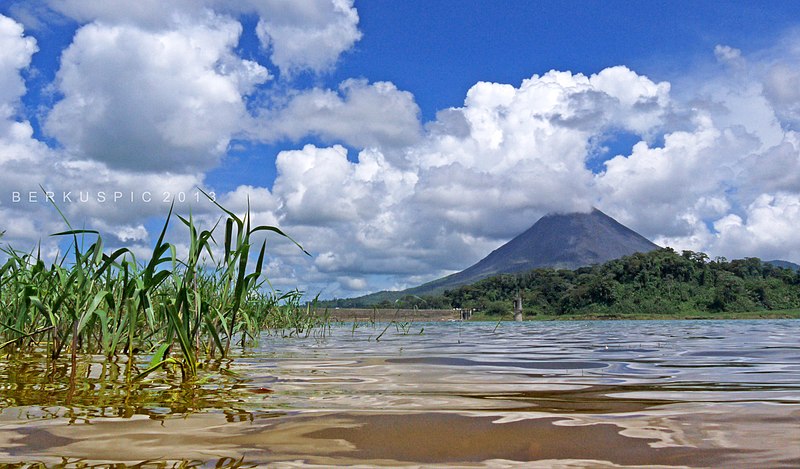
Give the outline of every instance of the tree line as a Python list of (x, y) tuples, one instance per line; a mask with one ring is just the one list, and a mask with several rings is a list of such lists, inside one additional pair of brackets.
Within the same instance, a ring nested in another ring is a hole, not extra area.
[(590, 313), (596, 315), (687, 313), (698, 312), (735, 312), (800, 308), (800, 273), (764, 262), (755, 257), (729, 261), (720, 257), (713, 259), (701, 252), (684, 251), (680, 254), (668, 247), (645, 253), (638, 253), (598, 265), (571, 270), (537, 269), (525, 273), (500, 275), (488, 278), (473, 284), (446, 291), (443, 296), (454, 308), (472, 308), (490, 314), (501, 314), (509, 312), (511, 302), (521, 290), (526, 315), (535, 314), (557, 315)]

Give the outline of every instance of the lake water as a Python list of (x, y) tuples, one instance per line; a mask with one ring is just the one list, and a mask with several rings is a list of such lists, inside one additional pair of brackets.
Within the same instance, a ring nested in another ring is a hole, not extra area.
[(81, 379), (70, 387), (65, 368), (49, 368), (43, 359), (7, 360), (0, 364), (0, 463), (33, 463), (77, 468), (113, 463), (140, 467), (273, 465), (277, 467), (385, 466), (466, 467), (800, 467), (800, 320), (761, 320), (757, 321), (628, 321), (481, 323), (348, 324), (334, 327), (322, 337), (291, 340), (266, 335), (258, 345), (229, 362), (208, 365), (199, 384), (180, 386), (178, 378), (161, 373), (133, 386), (125, 384), (126, 364), (85, 358), (79, 365)]

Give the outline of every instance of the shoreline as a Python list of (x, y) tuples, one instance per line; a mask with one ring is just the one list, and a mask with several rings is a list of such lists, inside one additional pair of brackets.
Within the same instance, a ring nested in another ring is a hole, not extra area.
[[(559, 321), (624, 320), (737, 320), (778, 319), (800, 319), (800, 309), (791, 309), (787, 310), (772, 310), (741, 312), (689, 312), (656, 314), (606, 315), (585, 314), (575, 315), (525, 315), (524, 321)], [(341, 308), (317, 311), (319, 315), (323, 315), (327, 312), (331, 320), (345, 322), (388, 322), (393, 321), (412, 322), (460, 321), (460, 311), (454, 310), (434, 309), (430, 310), (420, 309), (378, 309), (356, 308)], [(466, 322), (514, 322), (511, 314), (499, 316), (475, 313)]]

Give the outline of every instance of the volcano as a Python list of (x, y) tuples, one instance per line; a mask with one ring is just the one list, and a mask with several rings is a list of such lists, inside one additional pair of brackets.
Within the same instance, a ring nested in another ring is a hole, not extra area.
[(392, 300), (408, 295), (420, 296), (442, 294), (445, 290), (474, 283), (490, 276), (523, 272), (538, 268), (573, 269), (602, 263), (639, 252), (649, 252), (660, 247), (596, 208), (589, 212), (583, 213), (550, 214), (541, 218), (527, 230), (493, 251), (482, 260), (462, 271), (406, 290), (374, 293), (357, 299), (365, 306), (387, 299)]
[(422, 285), (402, 291), (400, 297), (407, 295), (426, 295), (442, 293), (446, 289), (471, 284), (488, 277), (500, 274), (523, 272), (538, 268), (573, 269), (602, 263), (639, 252), (649, 252), (660, 247), (596, 208), (586, 213), (549, 214), (543, 217), (527, 230), (493, 251), (482, 260), (462, 271)]

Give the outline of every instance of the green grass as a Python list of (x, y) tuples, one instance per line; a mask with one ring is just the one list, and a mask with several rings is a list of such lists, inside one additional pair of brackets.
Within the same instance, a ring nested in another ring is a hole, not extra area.
[[(141, 378), (164, 367), (178, 367), (184, 379), (194, 379), (202, 358), (225, 358), (234, 343), (243, 345), (257, 338), (261, 331), (270, 330), (288, 336), (308, 334), (324, 325), (325, 318), (300, 305), (300, 292), (279, 293), (273, 290), (263, 272), (267, 240), (255, 245), (252, 239), (257, 232), (268, 232), (290, 240), (301, 250), (301, 246), (275, 226), (251, 226), (249, 212), (240, 217), (210, 199), (224, 213), (211, 229), (202, 230), (196, 226), (193, 217), (174, 214), (171, 207), (149, 259), (140, 262), (127, 247), (108, 252), (98, 231), (72, 228), (60, 212), (69, 229), (51, 236), (68, 238), (71, 242), (67, 253), (46, 264), (39, 251), (21, 252), (9, 247), (3, 249), (7, 260), (0, 267), (0, 351), (9, 354), (45, 349), (52, 361), (70, 353), (74, 364), (79, 354), (101, 354), (109, 359), (141, 352), (152, 354), (150, 366), (135, 377)], [(185, 227), (189, 248), (186, 256), (178, 257), (176, 245), (164, 240), (169, 226), (176, 219)]]

